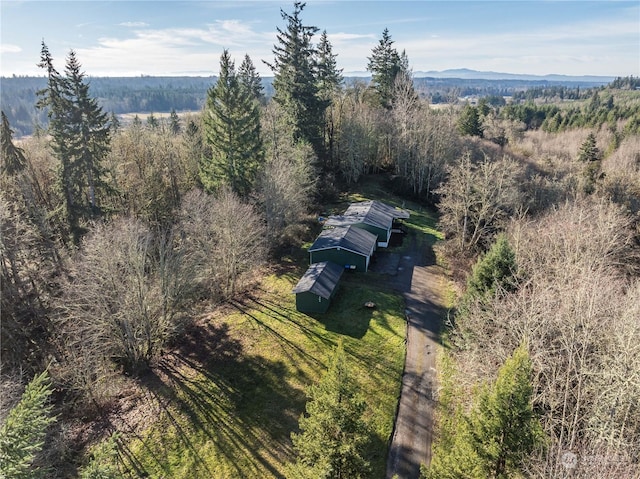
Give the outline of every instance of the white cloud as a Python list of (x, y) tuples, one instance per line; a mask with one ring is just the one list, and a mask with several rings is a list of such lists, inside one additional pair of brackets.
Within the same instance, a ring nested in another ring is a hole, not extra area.
[(217, 74), (219, 66), (219, 58), (223, 48), (228, 48), (239, 65), (246, 52), (250, 55), (256, 67), (261, 74), (270, 74), (266, 66), (262, 65), (261, 59), (269, 60), (275, 39), (275, 32), (256, 32), (253, 23), (236, 20), (220, 20), (203, 28), (134, 29), (132, 36), (121, 38), (112, 36), (100, 38), (97, 46), (76, 49), (85, 70), (95, 76), (110, 75), (169, 75), (187, 71), (202, 72)]
[(122, 22), (117, 25), (120, 26), (132, 28), (137, 28), (148, 27), (149, 25), (150, 24), (144, 22), (138, 21), (130, 21), (126, 22)]
[(11, 44), (6, 44), (2, 43), (4, 44), (0, 44), (0, 53), (4, 54), (11, 53), (18, 53), (22, 52), (22, 48), (19, 46)]
[(327, 35), (330, 41), (335, 44), (349, 42), (347, 41), (366, 39), (366, 40), (377, 39), (376, 35), (372, 34), (356, 34), (340, 32), (338, 33), (332, 33)]

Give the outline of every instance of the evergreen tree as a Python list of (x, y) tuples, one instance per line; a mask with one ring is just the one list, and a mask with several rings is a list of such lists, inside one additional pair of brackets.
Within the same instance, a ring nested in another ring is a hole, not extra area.
[(120, 439), (119, 433), (114, 433), (110, 438), (92, 449), (91, 454), (91, 459), (87, 465), (81, 470), (79, 475), (80, 479), (119, 479), (123, 477), (123, 473), (120, 469), (119, 464), (118, 442)]
[(274, 73), (273, 86), (275, 90), (274, 101), (280, 105), (286, 113), (288, 123), (295, 141), (302, 140), (310, 143), (318, 156), (323, 157), (322, 134), (324, 111), (326, 104), (319, 96), (316, 71), (316, 51), (311, 42), (313, 35), (318, 31), (317, 27), (303, 25), (300, 15), (305, 6), (303, 2), (294, 2), (294, 12), (290, 15), (281, 10), (282, 17), (287, 23), (286, 32), (279, 28), (277, 36), (278, 44), (274, 45), (273, 52), (275, 56), (274, 63), (268, 65)]
[(328, 39), (326, 30), (322, 32), (317, 49), (317, 73), (318, 91), (319, 95), (324, 101), (328, 102), (339, 89), (344, 80), (342, 76), (342, 69), (338, 69), (336, 59), (337, 55), (333, 53), (331, 44)]
[(121, 127), (121, 123), (114, 111), (109, 114), (109, 120), (110, 126), (112, 133), (115, 133), (119, 131)]
[(43, 41), (39, 67), (46, 69), (48, 77), (47, 88), (38, 92), (40, 97), (37, 106), (42, 109), (47, 109), (49, 118), (49, 132), (52, 139), (51, 143), (54, 154), (60, 162), (57, 175), (58, 188), (63, 200), (65, 220), (76, 243), (82, 234), (81, 220), (90, 218), (99, 213), (98, 191), (107, 191), (102, 163), (108, 153), (110, 146), (110, 127), (107, 114), (103, 112), (97, 101), (89, 95), (89, 88), (74, 51), (70, 51), (65, 68), (65, 77), (61, 76), (54, 68), (52, 57)]
[(175, 110), (176, 109), (172, 109), (170, 115), (170, 130), (173, 135), (178, 135), (181, 131), (181, 127), (180, 120)]
[(332, 47), (328, 39), (326, 31), (323, 31), (318, 45), (317, 54), (317, 70), (318, 92), (319, 96), (324, 103), (325, 109), (323, 147), (329, 154), (329, 158), (333, 157), (335, 137), (335, 126), (334, 113), (331, 107), (332, 101), (343, 83), (342, 70), (337, 68), (336, 55), (332, 51)]
[[(369, 62), (366, 69), (372, 73), (371, 82), (372, 86), (376, 93), (377, 98), (381, 106), (388, 109), (392, 107), (393, 89), (397, 75), (403, 70), (403, 61), (397, 51), (394, 47), (388, 29), (385, 28), (377, 46), (373, 49), (371, 57), (368, 57)], [(408, 64), (408, 60), (404, 54), (404, 62)]]
[(263, 151), (260, 130), (260, 120), (259, 107), (254, 98), (253, 93), (242, 85), (235, 70), (235, 66), (229, 55), (228, 51), (224, 50), (220, 62), (220, 74), (215, 86), (209, 89), (204, 114), (205, 138), (211, 149), (211, 155), (203, 158), (200, 167), (200, 178), (203, 185), (210, 192), (226, 184), (240, 196), (246, 196), (252, 189), (257, 169), (263, 158)]
[(39, 97), (36, 106), (40, 109), (46, 109), (50, 122), (54, 122), (59, 121), (59, 117), (62, 115), (63, 107), (62, 89), (64, 81), (62, 77), (53, 65), (53, 58), (44, 40), (41, 44), (41, 59), (37, 66), (46, 70), (47, 84), (46, 88), (35, 92)]
[(600, 159), (600, 153), (597, 147), (596, 137), (593, 133), (589, 133), (586, 139), (582, 144), (579, 150), (578, 155), (578, 160), (582, 162), (586, 162), (597, 161)]
[(587, 194), (591, 194), (595, 191), (597, 178), (600, 174), (601, 162), (601, 152), (597, 147), (596, 138), (594, 134), (591, 132), (581, 146), (578, 155), (578, 160), (586, 164), (586, 165), (582, 173), (582, 190)]
[(261, 79), (255, 68), (255, 67), (249, 55), (245, 54), (243, 61), (238, 71), (238, 76), (241, 84), (249, 91), (250, 91), (255, 99), (262, 103), (264, 100), (263, 88)]
[(450, 429), (448, 433), (456, 433), (451, 437), (447, 437), (447, 442), (438, 444), (430, 468), (421, 475), (430, 479), (457, 479), (461, 478), (476, 479), (504, 479), (521, 476), (522, 470), (522, 463), (536, 448), (544, 445), (544, 435), (542, 427), (533, 410), (532, 403), (533, 388), (531, 383), (532, 371), (532, 364), (525, 346), (519, 346), (499, 370), (495, 384), (482, 388), (468, 417), (465, 417), (459, 408), (452, 412), (453, 417), (445, 418), (456, 430)]
[(152, 112), (147, 118), (146, 122), (148, 127), (151, 129), (157, 129), (159, 126), (159, 122), (158, 120)]
[(105, 173), (102, 162), (109, 152), (110, 148), (110, 132), (108, 116), (98, 104), (97, 100), (89, 95), (89, 87), (75, 53), (72, 49), (67, 58), (65, 73), (68, 83), (71, 103), (73, 107), (73, 120), (69, 126), (74, 135), (69, 139), (73, 146), (72, 153), (78, 165), (81, 184), (82, 188), (87, 194), (90, 210), (89, 214), (95, 214), (98, 207), (97, 198), (97, 190), (106, 186), (103, 181)]
[(0, 171), (11, 176), (23, 170), (26, 166), (26, 159), (23, 150), (20, 148), (15, 146), (13, 142), (13, 131), (10, 127), (8, 119), (3, 110), (1, 113), (1, 125), (0, 130), (1, 146)]
[(478, 108), (467, 104), (461, 113), (457, 123), (458, 130), (463, 135), (483, 137), (483, 128), (481, 119)]
[(519, 472), (523, 461), (534, 449), (542, 444), (543, 433), (541, 425), (533, 410), (532, 403), (533, 388), (531, 383), (532, 373), (532, 365), (526, 346), (519, 346), (499, 370), (495, 386), (481, 390), (476, 406), (470, 414), (469, 421), (470, 444), (479, 458), (484, 473), (483, 477), (504, 478), (512, 477)]
[(306, 414), (301, 415), (299, 423), (301, 434), (292, 434), (293, 445), (297, 453), (296, 477), (331, 478), (356, 478), (368, 477), (368, 464), (362, 456), (362, 451), (368, 440), (367, 426), (362, 417), (366, 407), (364, 401), (360, 399), (357, 393), (357, 386), (349, 371), (342, 344), (340, 342), (327, 372), (318, 384), (310, 388), (310, 400), (306, 406)]
[(33, 379), (26, 387), (19, 402), (9, 412), (4, 423), (0, 429), (0, 477), (18, 479), (29, 479), (43, 476), (44, 472), (32, 464), (37, 454), (42, 450), (48, 426), (56, 420), (51, 415), (51, 406), (47, 403), (52, 391), (46, 371)]
[(515, 277), (517, 273), (517, 268), (514, 251), (511, 248), (505, 235), (501, 234), (497, 238), (495, 242), (486, 254), (478, 259), (473, 268), (467, 284), (467, 296), (474, 298), (491, 296), (498, 291), (513, 291), (515, 287)]

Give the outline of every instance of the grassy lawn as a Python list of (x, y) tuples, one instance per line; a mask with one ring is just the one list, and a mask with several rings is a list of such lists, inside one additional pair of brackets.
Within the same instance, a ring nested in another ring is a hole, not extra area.
[[(388, 439), (392, 430), (404, 358), (405, 322), (403, 316), (403, 299), (397, 295), (367, 287), (362, 282), (348, 281), (342, 284), (329, 313), (314, 318), (297, 312), (291, 290), (302, 272), (267, 277), (253, 294), (234, 304), (225, 312), (190, 330), (182, 347), (167, 356), (150, 377), (145, 378), (146, 387), (162, 406), (156, 422), (140, 436), (121, 442), (129, 474), (152, 477), (191, 478), (254, 478), (285, 477), (286, 464), (293, 457), (290, 440), (306, 401), (305, 388), (320, 378), (338, 341), (342, 338), (346, 352), (369, 405), (368, 418), (376, 433), (367, 453), (376, 477), (383, 477)], [(364, 301), (375, 299), (377, 309), (370, 310), (363, 307)]]

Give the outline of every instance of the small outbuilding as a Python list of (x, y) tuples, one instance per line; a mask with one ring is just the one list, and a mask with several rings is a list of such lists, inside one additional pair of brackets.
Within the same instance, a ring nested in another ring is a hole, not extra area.
[(352, 226), (342, 227), (328, 228), (322, 231), (313, 244), (309, 249), (311, 264), (326, 261), (331, 261), (346, 269), (366, 272), (377, 244), (377, 236), (366, 230)]
[(336, 293), (338, 284), (345, 268), (341, 266), (331, 262), (324, 261), (310, 265), (307, 270), (293, 290), (296, 295), (296, 309), (301, 312), (308, 313), (323, 313), (328, 310), (331, 300)]

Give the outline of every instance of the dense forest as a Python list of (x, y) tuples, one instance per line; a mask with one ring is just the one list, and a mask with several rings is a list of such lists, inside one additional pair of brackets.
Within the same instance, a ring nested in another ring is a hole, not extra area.
[[(609, 85), (590, 88), (568, 86), (446, 85), (441, 91), (412, 77), (408, 53), (397, 51), (387, 28), (367, 60), (371, 79), (347, 82), (326, 34), (302, 21), (304, 4), (297, 2), (278, 30), (269, 90), (247, 55), (238, 66), (223, 50), (217, 78), (101, 79), (87, 77), (75, 52), (70, 50), (62, 69), (43, 41), (40, 62), (44, 78), (2, 79), (2, 161), (0, 174), (1, 380), (0, 475), (7, 477), (379, 477), (384, 466), (403, 358), (402, 298), (376, 288), (378, 309), (361, 331), (287, 310), (292, 284), (306, 260), (303, 248), (318, 232), (317, 216), (374, 177), (388, 196), (411, 205), (414, 212), (437, 211), (442, 239), (435, 247), (437, 259), (450, 273), (451, 308), (443, 326), (433, 463), (423, 468), (423, 477), (634, 478), (640, 469), (640, 100), (636, 78), (618, 79)], [(150, 113), (123, 125), (118, 112)], [(362, 284), (352, 294), (360, 309), (340, 321), (361, 314)], [(472, 102), (462, 99), (461, 87), (482, 98)], [(20, 140), (34, 120), (41, 126)]]

